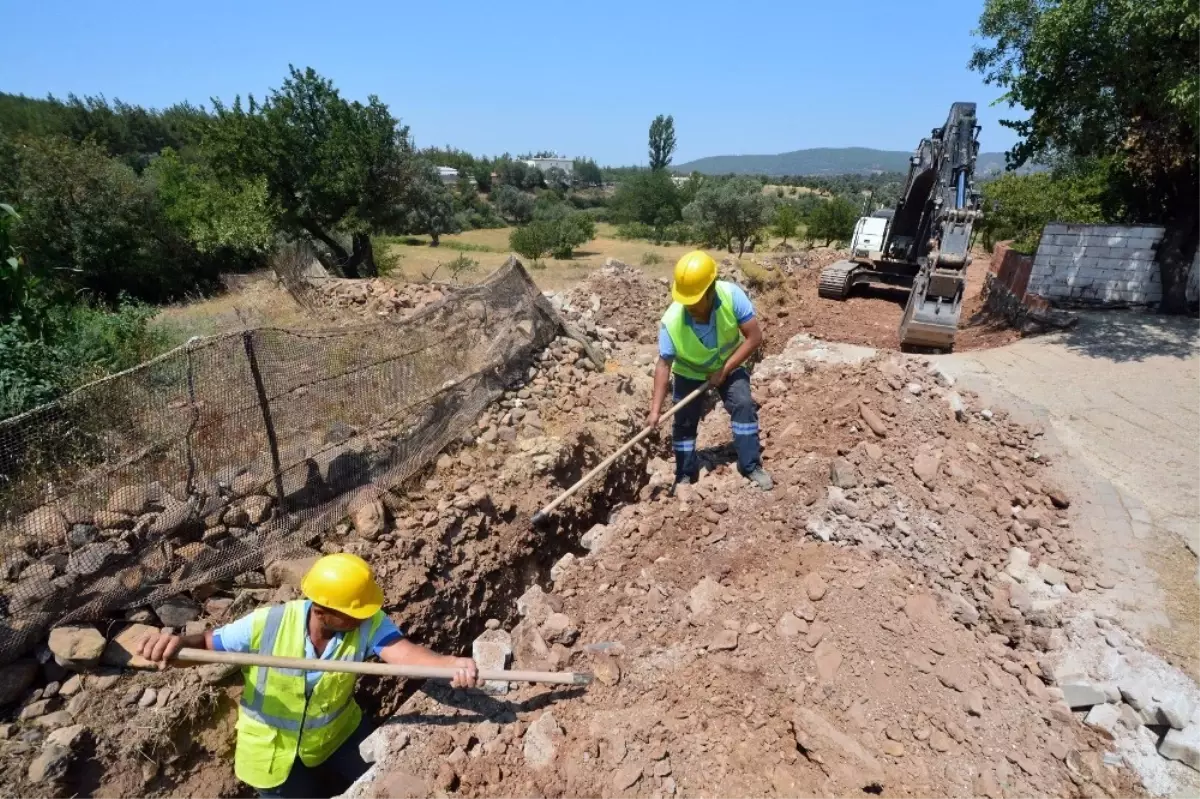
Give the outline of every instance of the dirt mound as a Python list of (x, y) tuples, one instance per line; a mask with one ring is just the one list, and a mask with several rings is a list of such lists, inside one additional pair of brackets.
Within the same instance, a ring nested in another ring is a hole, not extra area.
[[(948, 386), (948, 378), (909, 358), (789, 372), (781, 359), (767, 359), (756, 373), (756, 391), (761, 395), (765, 461), (778, 485), (769, 495), (754, 491), (732, 470), (728, 446), (705, 449), (706, 474), (697, 486), (669, 497), (670, 464), (652, 459), (641, 500), (586, 533), (585, 549), (557, 563), (550, 582), (530, 590), (519, 603), (524, 618), (510, 629), (515, 667), (593, 669), (598, 680), (583, 693), (520, 687), (502, 698), (461, 698), (432, 687), (409, 700), (394, 723), (371, 739), (380, 765), (354, 789), (357, 796), (434, 795), (806, 795), (1124, 795), (1138, 792), (1127, 773), (1104, 765), (1105, 737), (1075, 723), (1043, 652), (1061, 645), (1063, 608), (1096, 586), (1061, 508), (1071, 500), (1051, 482), (1036, 430), (1026, 430)], [(701, 443), (727, 440), (727, 418), (716, 412), (701, 425)]]
[[(736, 270), (730, 272), (738, 282), (750, 288), (764, 326), (765, 344), (768, 353), (780, 352), (794, 334), (807, 333), (826, 340), (893, 350), (899, 349), (898, 329), (908, 297), (908, 290), (882, 287), (858, 287), (848, 299), (841, 301), (819, 298), (817, 290), (821, 269), (848, 256), (848, 250), (815, 248), (776, 256), (751, 256), (748, 261), (766, 271), (766, 279)], [(979, 253), (967, 274), (967, 284), (955, 349), (963, 351), (1001, 346), (1020, 337), (1020, 333), (985, 312), (980, 294), (985, 283), (987, 259)]]

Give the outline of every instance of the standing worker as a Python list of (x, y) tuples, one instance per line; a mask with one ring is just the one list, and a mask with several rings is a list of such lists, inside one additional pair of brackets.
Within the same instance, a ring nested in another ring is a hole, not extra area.
[[(762, 333), (753, 305), (744, 291), (734, 283), (718, 280), (717, 262), (700, 250), (685, 254), (675, 265), (672, 295), (674, 300), (661, 319), (658, 339), (659, 355), (655, 372), (654, 391), (647, 425), (657, 426), (672, 375), (675, 404), (704, 384), (717, 389), (731, 420), (739, 472), (764, 491), (772, 490), (773, 480), (762, 467), (757, 408), (752, 398), (748, 371), (741, 365), (761, 345)], [(676, 462), (675, 486), (698, 481), (699, 467), (695, 444), (704, 401), (698, 398), (674, 415), (672, 436)]]
[[(181, 647), (311, 659), (363, 661), (370, 652), (389, 664), (458, 669), (451, 685), (457, 688), (473, 687), (477, 681), (477, 669), (473, 659), (444, 656), (406, 640), (393, 622), (382, 612), (383, 594), (366, 562), (356, 555), (341, 553), (321, 557), (305, 575), (300, 586), (305, 599), (259, 609), (218, 629), (194, 635), (153, 634), (142, 642), (139, 654), (163, 667)], [(263, 797), (328, 797), (342, 792), (369, 768), (359, 753), (359, 745), (371, 730), (353, 696), (357, 676), (345, 673), (252, 667), (243, 669), (244, 685), (236, 728), (235, 774)]]

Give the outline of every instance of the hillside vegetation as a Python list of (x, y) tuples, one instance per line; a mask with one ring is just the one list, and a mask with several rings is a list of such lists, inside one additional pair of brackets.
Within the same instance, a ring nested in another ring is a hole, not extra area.
[[(693, 171), (711, 175), (734, 174), (779, 176), (865, 174), (877, 172), (908, 172), (911, 150), (882, 150), (859, 147), (840, 148), (811, 148), (771, 155), (721, 155), (702, 158), (673, 167), (674, 171), (685, 174)], [(979, 153), (976, 174), (983, 175), (1001, 172), (1005, 167), (1005, 154), (1000, 152)], [(913, 141), (914, 149), (918, 142)]]

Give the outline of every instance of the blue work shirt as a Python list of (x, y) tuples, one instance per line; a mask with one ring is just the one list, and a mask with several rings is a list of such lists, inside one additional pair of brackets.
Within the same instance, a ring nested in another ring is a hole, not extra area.
[[(717, 345), (716, 312), (722, 302), (718, 295), (714, 301), (713, 307), (708, 323), (703, 324), (696, 322), (690, 314), (684, 312), (684, 321), (694, 332), (703, 345), (714, 350)], [(735, 284), (730, 284), (735, 317), (740, 326), (755, 316), (755, 310), (749, 298), (743, 289)], [(665, 327), (660, 323), (658, 338), (659, 355), (664, 359), (673, 359), (676, 353), (673, 342)]]
[[(213, 650), (218, 651), (249, 653), (250, 649), (252, 622), (252, 613), (213, 631)], [(401, 639), (404, 635), (395, 624), (386, 615), (369, 643), (369, 650), (379, 657), (382, 649)], [(338, 632), (328, 643), (324, 652), (319, 655), (321, 660), (330, 660), (340, 644), (344, 634)], [(306, 671), (306, 690), (310, 694), (324, 672), (316, 671)], [(313, 643), (309, 637), (306, 624), (305, 637), (305, 658), (314, 659), (318, 658)], [(307, 621), (312, 602), (305, 599), (304, 617)], [(364, 624), (364, 631), (368, 620)]]

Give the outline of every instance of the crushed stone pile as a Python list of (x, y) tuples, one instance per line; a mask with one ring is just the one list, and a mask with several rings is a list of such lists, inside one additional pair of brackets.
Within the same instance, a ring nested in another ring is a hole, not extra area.
[(323, 303), (327, 308), (356, 310), (373, 316), (410, 315), (438, 302), (448, 294), (452, 287), (431, 283), (396, 283), (382, 279), (360, 280), (336, 278), (310, 279), (309, 284), (320, 293)]

